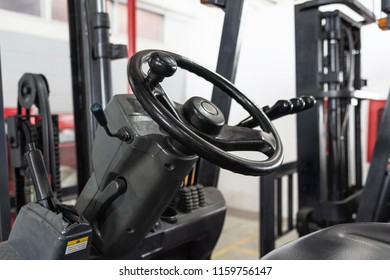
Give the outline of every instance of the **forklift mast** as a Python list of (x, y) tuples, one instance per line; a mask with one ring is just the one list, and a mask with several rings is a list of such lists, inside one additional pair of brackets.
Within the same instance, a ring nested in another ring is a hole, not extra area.
[[(299, 211), (297, 219), (297, 224), (299, 235), (304, 235), (320, 228), (340, 223), (352, 222), (356, 214), (358, 202), (362, 192), (361, 102), (365, 99), (372, 99), (373, 95), (360, 90), (366, 85), (366, 81), (361, 78), (361, 64), (360, 53), (361, 45), (360, 30), (363, 25), (375, 22), (375, 15), (358, 1), (352, 0), (317, 0), (295, 5), (296, 80), (296, 95), (311, 94), (317, 99), (316, 110), (311, 110), (297, 116), (299, 199)], [(331, 4), (343, 4), (363, 17), (363, 21), (357, 22), (339, 10), (323, 11), (319, 8)]]

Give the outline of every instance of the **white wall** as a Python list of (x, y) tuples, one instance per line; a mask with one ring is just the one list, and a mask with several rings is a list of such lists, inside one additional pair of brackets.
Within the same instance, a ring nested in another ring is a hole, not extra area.
[[(267, 1), (246, 1), (243, 19), (243, 37), (241, 53), (237, 72), (236, 85), (246, 94), (260, 106), (271, 105), (279, 99), (289, 99), (295, 96), (295, 64), (294, 31), (294, 19), (293, 2), (282, 0), (277, 4)], [(228, 206), (239, 209), (254, 212), (258, 211), (259, 193), (259, 177), (245, 176), (222, 170), (220, 178), (219, 187), (225, 195)], [(273, 122), (279, 132), (284, 145), (285, 157), (285, 162), (296, 161), (296, 129), (295, 116), (288, 116)], [(239, 110), (238, 106), (232, 105), (231, 118), (231, 123), (235, 123), (247, 116)], [(257, 156), (253, 153), (252, 157)]]
[[(163, 44), (157, 45), (152, 42), (148, 42), (142, 39), (138, 41), (137, 49), (150, 48), (156, 47), (171, 51), (188, 57), (206, 67), (215, 71), (217, 61), (224, 14), (222, 10), (200, 4), (198, 0), (184, 0), (180, 1), (174, 0), (167, 0), (163, 1), (153, 0), (142, 0), (142, 7), (156, 9), (164, 14), (164, 40)], [(165, 89), (175, 101), (183, 102), (190, 97), (196, 95), (206, 97), (211, 97), (212, 85), (197, 77), (179, 69), (172, 78), (167, 79), (162, 83)], [(174, 91), (178, 84), (182, 90), (181, 94)], [(184, 74), (184, 83), (183, 79)]]
[(22, 75), (27, 72), (34, 73), (42, 73), (48, 78), (50, 87), (50, 98), (56, 101), (52, 105), (52, 112), (69, 112), (72, 106), (71, 91), (70, 68), (68, 36), (67, 25), (63, 23), (50, 21), (32, 16), (23, 15), (8, 11), (0, 10), (0, 43), (2, 63), (2, 69), (5, 107), (17, 107), (17, 98), (18, 82)]
[(0, 30), (0, 43), (1, 47), (4, 100), (5, 107), (16, 107), (18, 94), (18, 82), (24, 73), (41, 73), (45, 75), (49, 82), (50, 94), (50, 99), (56, 101), (51, 103), (53, 112), (68, 112), (72, 105), (71, 90), (70, 71), (69, 48), (68, 44), (63, 41), (55, 39), (55, 40), (23, 34), (3, 31)]
[(361, 32), (362, 40), (362, 77), (368, 79), (368, 84), (365, 89), (368, 91), (378, 93), (381, 97), (385, 99), (387, 98), (387, 94), (390, 88), (390, 70), (388, 66), (390, 63), (390, 54), (389, 50), (390, 42), (390, 32), (381, 31), (374, 23), (363, 27)]

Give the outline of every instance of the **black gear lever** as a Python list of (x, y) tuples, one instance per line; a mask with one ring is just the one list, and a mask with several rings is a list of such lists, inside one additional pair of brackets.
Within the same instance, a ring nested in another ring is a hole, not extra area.
[(102, 126), (105, 130), (108, 136), (113, 137), (115, 137), (123, 141), (128, 141), (131, 139), (131, 135), (125, 128), (121, 128), (115, 133), (113, 133), (109, 130), (108, 125), (107, 119), (100, 103), (95, 103), (90, 106), (90, 110), (93, 115), (100, 126)]
[[(285, 100), (278, 100), (272, 107), (266, 106), (262, 108), (262, 109), (267, 116), (272, 120), (279, 118), (288, 114), (292, 111), (293, 107), (293, 103), (291, 101)], [(255, 120), (250, 116), (249, 117), (240, 122), (237, 126), (244, 127), (252, 128), (256, 126), (257, 126), (257, 124)]]
[(105, 115), (101, 105), (97, 103), (95, 103), (91, 105), (90, 110), (93, 115), (98, 123), (99, 123), (99, 125), (106, 129), (107, 133), (107, 135), (108, 133), (111, 137), (112, 135), (108, 128), (108, 123)]
[[(289, 114), (299, 113), (309, 109), (313, 107), (316, 103), (315, 97), (310, 96), (302, 96), (298, 98), (293, 98), (289, 100), (280, 100), (275, 103), (272, 107), (266, 106), (262, 108), (268, 117), (272, 120), (285, 116)], [(240, 122), (237, 126), (243, 127), (247, 127), (252, 128), (256, 126), (255, 120), (250, 116), (249, 117)]]
[(47, 172), (42, 158), (42, 154), (40, 150), (36, 148), (35, 144), (32, 143), (27, 145), (27, 151), (24, 155), (28, 165), (31, 177), (33, 181), (34, 188), (36, 193), (37, 202), (46, 208), (54, 212), (58, 212), (58, 209), (54, 201), (54, 197), (49, 181)]
[(263, 110), (271, 120), (273, 120), (278, 118), (281, 116), (291, 113), (293, 106), (292, 102), (287, 100), (278, 100), (270, 109), (269, 106), (267, 106), (263, 107)]

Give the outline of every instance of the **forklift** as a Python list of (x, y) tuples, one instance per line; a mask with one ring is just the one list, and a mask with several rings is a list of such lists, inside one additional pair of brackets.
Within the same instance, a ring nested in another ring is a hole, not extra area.
[[(126, 55), (124, 46), (110, 44), (108, 40), (108, 18), (100, 2), (75, 1), (69, 0), (72, 69), (74, 93), (75, 112), (80, 194), (75, 206), (64, 205), (54, 196), (41, 152), (34, 143), (27, 143), (24, 156), (35, 188), (36, 201), (23, 206), (20, 210), (8, 240), (0, 244), (1, 259), (209, 259), (221, 231), (226, 211), (226, 207), (222, 194), (214, 187), (195, 183), (187, 187), (185, 181), (189, 174), (193, 174), (200, 156), (209, 163), (243, 174), (257, 176), (271, 173), (281, 165), (283, 158), (283, 147), (277, 132), (270, 121), (288, 114), (307, 110), (314, 106), (314, 99), (308, 96), (290, 101), (279, 101), (273, 106), (259, 108), (230, 82), (221, 76), (208, 70), (189, 59), (176, 54), (157, 50), (147, 50), (139, 52), (130, 59), (128, 66), (128, 79), (134, 95), (127, 94), (111, 96), (109, 83), (103, 82), (110, 79), (109, 61)], [(251, 116), (236, 126), (226, 125), (227, 115), (214, 102), (198, 97), (191, 98), (183, 104), (172, 101), (159, 83), (174, 74), (178, 66), (202, 77), (213, 84), (228, 101), (235, 99)], [(233, 18), (239, 22), (243, 1), (226, 1), (225, 6), (219, 1), (214, 5), (225, 8), (227, 24)], [(268, 159), (255, 161), (238, 157), (228, 152), (236, 150), (256, 151), (264, 154)], [(92, 22), (86, 22), (85, 11), (94, 15)], [(234, 79), (235, 65), (231, 63), (230, 78)], [(150, 68), (146, 73), (142, 70), (146, 64)], [(92, 8), (96, 12), (86, 11), (86, 7)], [(94, 80), (104, 81), (97, 86)], [(99, 125), (95, 131), (95, 123)], [(260, 130), (252, 129), (259, 126)]]

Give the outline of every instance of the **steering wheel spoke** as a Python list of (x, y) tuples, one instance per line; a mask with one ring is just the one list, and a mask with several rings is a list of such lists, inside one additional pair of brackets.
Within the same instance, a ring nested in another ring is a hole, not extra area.
[(271, 133), (268, 133), (261, 130), (257, 130), (244, 127), (238, 127), (234, 126), (224, 125), (218, 135), (214, 137), (208, 135), (206, 136), (207, 140), (221, 149), (227, 151), (257, 151), (263, 153), (268, 156), (271, 156), (275, 152), (276, 148), (276, 143), (275, 139)]
[(156, 99), (174, 116), (179, 120), (181, 120), (180, 116), (176, 109), (177, 106), (175, 104), (169, 97), (165, 92), (161, 86), (162, 85), (158, 85), (153, 91), (153, 94)]

